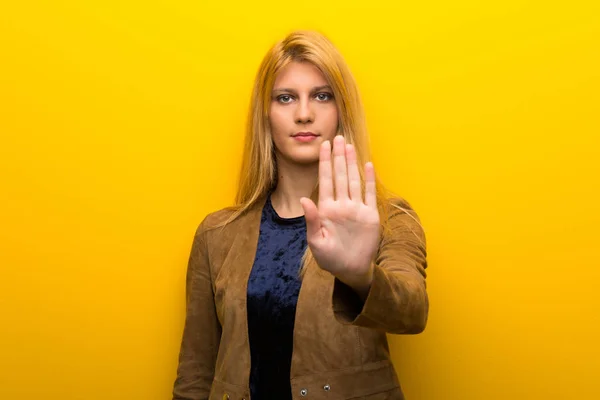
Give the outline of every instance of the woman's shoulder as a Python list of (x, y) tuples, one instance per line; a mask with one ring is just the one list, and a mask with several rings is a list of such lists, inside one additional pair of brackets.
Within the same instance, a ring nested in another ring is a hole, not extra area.
[(196, 235), (200, 235), (217, 228), (222, 227), (227, 225), (227, 221), (235, 214), (237, 209), (231, 206), (226, 207), (208, 212), (201, 220), (197, 227), (196, 231)]
[[(391, 236), (409, 234), (409, 236), (416, 235), (424, 244), (425, 240), (425, 232), (419, 216), (412, 205), (404, 197), (396, 196), (389, 196), (385, 202), (386, 208), (386, 216), (387, 220), (386, 229), (387, 233)], [(395, 235), (391, 233), (395, 231)]]
[(253, 203), (245, 205), (237, 205), (224, 207), (208, 213), (199, 224), (196, 235), (215, 230), (218, 228), (221, 233), (225, 231), (238, 231), (244, 228), (244, 224), (256, 222), (256, 218), (261, 218), (257, 215), (261, 210), (265, 199), (259, 198)]
[(418, 219), (418, 216), (413, 206), (403, 197), (396, 195), (388, 197), (384, 203), (386, 207), (389, 217), (396, 216), (403, 214), (408, 214)]
[(203, 221), (207, 226), (208, 228), (220, 225), (226, 221), (238, 211), (238, 208), (233, 206), (228, 206), (208, 213), (205, 217)]

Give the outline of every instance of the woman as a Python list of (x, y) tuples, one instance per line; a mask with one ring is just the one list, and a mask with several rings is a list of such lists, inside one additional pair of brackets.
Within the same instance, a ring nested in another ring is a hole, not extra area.
[(367, 399), (404, 399), (389, 353), (386, 332), (400, 334), (420, 333), (425, 327), (429, 310), (425, 279), (426, 255), (424, 232), (415, 213), (404, 200), (390, 195), (377, 180), (369, 157), (367, 132), (357, 86), (342, 57), (328, 39), (318, 32), (296, 31), (272, 47), (261, 64), (254, 86), (236, 206), (210, 213), (197, 228), (189, 260), (187, 279), (187, 313), (172, 399)]

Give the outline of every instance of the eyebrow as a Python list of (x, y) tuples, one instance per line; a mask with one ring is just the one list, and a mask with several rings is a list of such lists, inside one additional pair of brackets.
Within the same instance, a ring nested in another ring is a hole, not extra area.
[[(296, 90), (289, 88), (278, 88), (273, 90), (273, 93), (278, 92), (283, 92), (296, 93)], [(322, 85), (324, 86), (319, 86), (315, 87), (310, 91), (313, 92), (321, 90), (326, 89), (332, 90), (330, 86), (328, 85)]]

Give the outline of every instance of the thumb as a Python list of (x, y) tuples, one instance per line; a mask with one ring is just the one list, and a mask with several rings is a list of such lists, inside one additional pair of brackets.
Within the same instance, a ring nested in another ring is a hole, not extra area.
[(321, 235), (321, 225), (318, 211), (317, 207), (314, 202), (310, 199), (305, 197), (301, 197), (300, 202), (304, 210), (307, 229), (307, 240), (315, 239), (319, 239)]

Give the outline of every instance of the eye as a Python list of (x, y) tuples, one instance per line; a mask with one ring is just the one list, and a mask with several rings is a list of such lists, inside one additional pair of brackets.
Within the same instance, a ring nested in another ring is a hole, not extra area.
[(333, 96), (329, 93), (324, 93), (326, 92), (317, 94), (317, 98), (321, 101), (326, 101), (331, 99), (332, 97)]
[(289, 95), (281, 95), (277, 97), (277, 101), (281, 103), (289, 103), (291, 100), (291, 96)]

